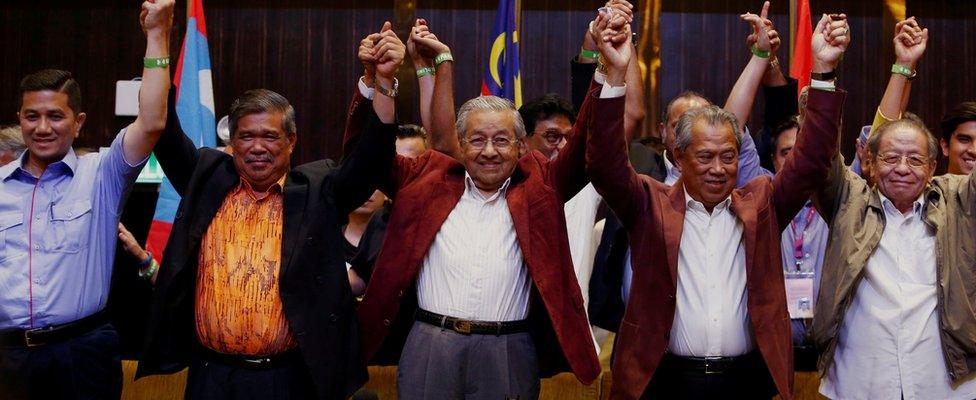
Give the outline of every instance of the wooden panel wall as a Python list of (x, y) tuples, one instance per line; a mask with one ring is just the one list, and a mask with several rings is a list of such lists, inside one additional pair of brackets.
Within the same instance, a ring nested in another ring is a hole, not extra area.
[[(295, 162), (338, 156), (345, 108), (361, 70), (354, 56), (359, 38), (378, 28), (384, 19), (393, 20), (396, 0), (371, 0), (351, 2), (300, 0), (206, 0), (217, 115), (224, 115), (232, 99), (248, 88), (266, 87), (280, 92), (290, 99), (297, 109), (300, 138)], [(72, 70), (83, 86), (89, 122), (78, 144), (88, 146), (105, 145), (127, 119), (114, 117), (114, 81), (138, 76), (145, 42), (137, 23), (137, 5), (126, 1), (92, 0), (75, 5), (49, 0), (0, 5), (0, 51), (4, 56), (0, 75), (0, 124), (15, 123), (17, 85), (23, 75), (46, 66)], [(732, 0), (664, 0), (661, 25), (662, 45), (661, 95), (664, 101), (683, 90), (698, 90), (721, 104), (749, 56), (743, 43), (748, 28), (736, 17), (743, 11), (758, 8), (758, 1)], [(976, 3), (965, 1), (908, 1), (908, 14), (917, 16), (933, 31), (928, 53), (919, 70), (910, 107), (934, 128), (946, 109), (960, 101), (976, 98), (976, 78), (972, 72), (976, 57)], [(600, 2), (592, 0), (523, 0), (522, 33), (522, 66), (524, 99), (550, 92), (569, 94), (568, 60), (578, 52), (582, 32)], [(815, 2), (813, 13), (842, 10), (852, 15), (854, 41), (841, 70), (841, 85), (849, 91), (845, 135), (852, 135), (860, 125), (868, 122), (882, 95), (891, 62), (881, 46), (890, 46), (890, 38), (882, 38), (882, 2), (823, 0)], [(487, 50), (487, 37), (495, 12), (495, 0), (416, 0), (416, 16), (428, 18), (435, 32), (452, 46), (460, 67), (456, 78), (458, 103), (478, 94)], [(773, 18), (783, 35), (788, 36), (788, 2), (778, 1), (773, 3)], [(173, 42), (174, 58), (182, 37), (184, 14), (181, 0)], [(403, 121), (417, 121), (414, 105), (401, 115)], [(787, 44), (779, 52), (785, 67), (789, 58)], [(752, 120), (761, 121), (761, 95)]]

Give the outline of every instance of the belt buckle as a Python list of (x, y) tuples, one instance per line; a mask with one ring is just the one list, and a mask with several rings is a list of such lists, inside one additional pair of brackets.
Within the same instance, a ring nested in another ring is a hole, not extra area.
[(242, 361), (248, 364), (250, 364), (254, 366), (260, 366), (264, 364), (269, 363), (272, 359), (264, 357), (266, 358), (243, 358)]
[(704, 371), (705, 375), (708, 375), (721, 374), (723, 371), (716, 369), (718, 368), (714, 369), (711, 368), (712, 364), (712, 362), (718, 361), (718, 358), (707, 358), (707, 356), (704, 360)]
[(458, 319), (454, 321), (453, 327), (456, 332), (467, 335), (471, 334), (471, 321)]
[(41, 346), (46, 343), (40, 342), (34, 342), (32, 339), (33, 334), (37, 333), (42, 332), (47, 329), (43, 328), (37, 328), (24, 331), (24, 340), (26, 348), (32, 348)]

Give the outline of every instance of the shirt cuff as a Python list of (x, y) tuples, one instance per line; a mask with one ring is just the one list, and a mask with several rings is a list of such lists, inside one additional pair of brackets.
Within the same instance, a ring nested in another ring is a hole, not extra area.
[(615, 87), (604, 81), (600, 94), (600, 98), (604, 99), (611, 98), (615, 98), (623, 96), (626, 94), (626, 84), (623, 86), (619, 86)]
[(361, 77), (358, 82), (358, 87), (360, 92), (362, 96), (369, 100), (373, 100), (375, 92), (375, 89), (367, 86), (364, 81), (363, 77)]
[(811, 89), (816, 89), (828, 91), (836, 91), (835, 81), (824, 81), (812, 79), (810, 85)]
[(595, 71), (593, 77), (596, 82), (601, 85), (603, 85), (606, 81), (606, 75), (598, 71)]

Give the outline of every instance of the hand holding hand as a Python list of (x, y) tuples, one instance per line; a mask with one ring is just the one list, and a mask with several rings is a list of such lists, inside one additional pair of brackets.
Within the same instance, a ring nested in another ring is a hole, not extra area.
[(406, 47), (392, 29), (392, 24), (386, 21), (379, 33), (379, 40), (374, 43), (373, 54), (377, 76), (391, 79), (395, 76), (398, 69), (402, 63), (406, 52)]
[(747, 43), (751, 48), (754, 44), (758, 50), (768, 52), (774, 52), (778, 49), (780, 42), (779, 35), (775, 30), (772, 23), (768, 18), (768, 12), (770, 5), (769, 1), (765, 1), (763, 5), (762, 9), (759, 15), (747, 12), (747, 13), (740, 15), (740, 19), (749, 22), (754, 31), (747, 37)]
[(916, 65), (926, 49), (928, 37), (928, 29), (920, 26), (914, 16), (899, 22), (897, 22), (895, 30), (896, 34), (893, 40), (895, 49), (896, 59), (896, 63), (907, 67), (911, 69), (915, 69)]
[(416, 69), (433, 66), (433, 58), (437, 55), (430, 56), (422, 53), (420, 48), (418, 48), (417, 41), (423, 38), (430, 38), (434, 40), (437, 40), (436, 36), (430, 31), (425, 19), (417, 19), (412, 29), (407, 42), (407, 50)]
[(374, 42), (379, 40), (381, 36), (377, 33), (369, 35), (360, 41), (357, 57), (360, 60), (364, 67), (364, 80), (367, 85), (372, 86), (372, 83), (375, 78), (376, 67), (375, 69), (376, 59), (374, 56)]
[(429, 61), (433, 64), (432, 60), (437, 56), (443, 53), (450, 53), (451, 51), (449, 47), (438, 39), (428, 28), (425, 20), (417, 20), (425, 23), (414, 28), (417, 33), (411, 33), (410, 41), (414, 43), (415, 50), (418, 56), (423, 58)]
[(627, 68), (634, 51), (633, 46), (629, 40), (631, 33), (629, 24), (625, 24), (619, 32), (609, 27), (609, 16), (601, 13), (594, 25), (593, 30), (598, 30), (601, 32), (598, 43), (598, 47), (603, 61), (608, 67), (607, 81), (613, 86), (622, 86), (624, 85)]
[(850, 42), (850, 30), (846, 14), (834, 14), (828, 15), (824, 14), (814, 30), (812, 38), (813, 66), (813, 72), (821, 73), (835, 70), (843, 54), (847, 49)]

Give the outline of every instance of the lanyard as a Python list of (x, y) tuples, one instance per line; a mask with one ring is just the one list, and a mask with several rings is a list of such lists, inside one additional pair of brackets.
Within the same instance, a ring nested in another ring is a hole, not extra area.
[(805, 219), (804, 217), (805, 222), (802, 230), (798, 234), (796, 224), (796, 218), (789, 224), (794, 237), (793, 248), (794, 246), (794, 256), (798, 271), (800, 264), (804, 257), (804, 253), (803, 249), (806, 230), (811, 223), (815, 214), (815, 210), (812, 206), (806, 214)]

